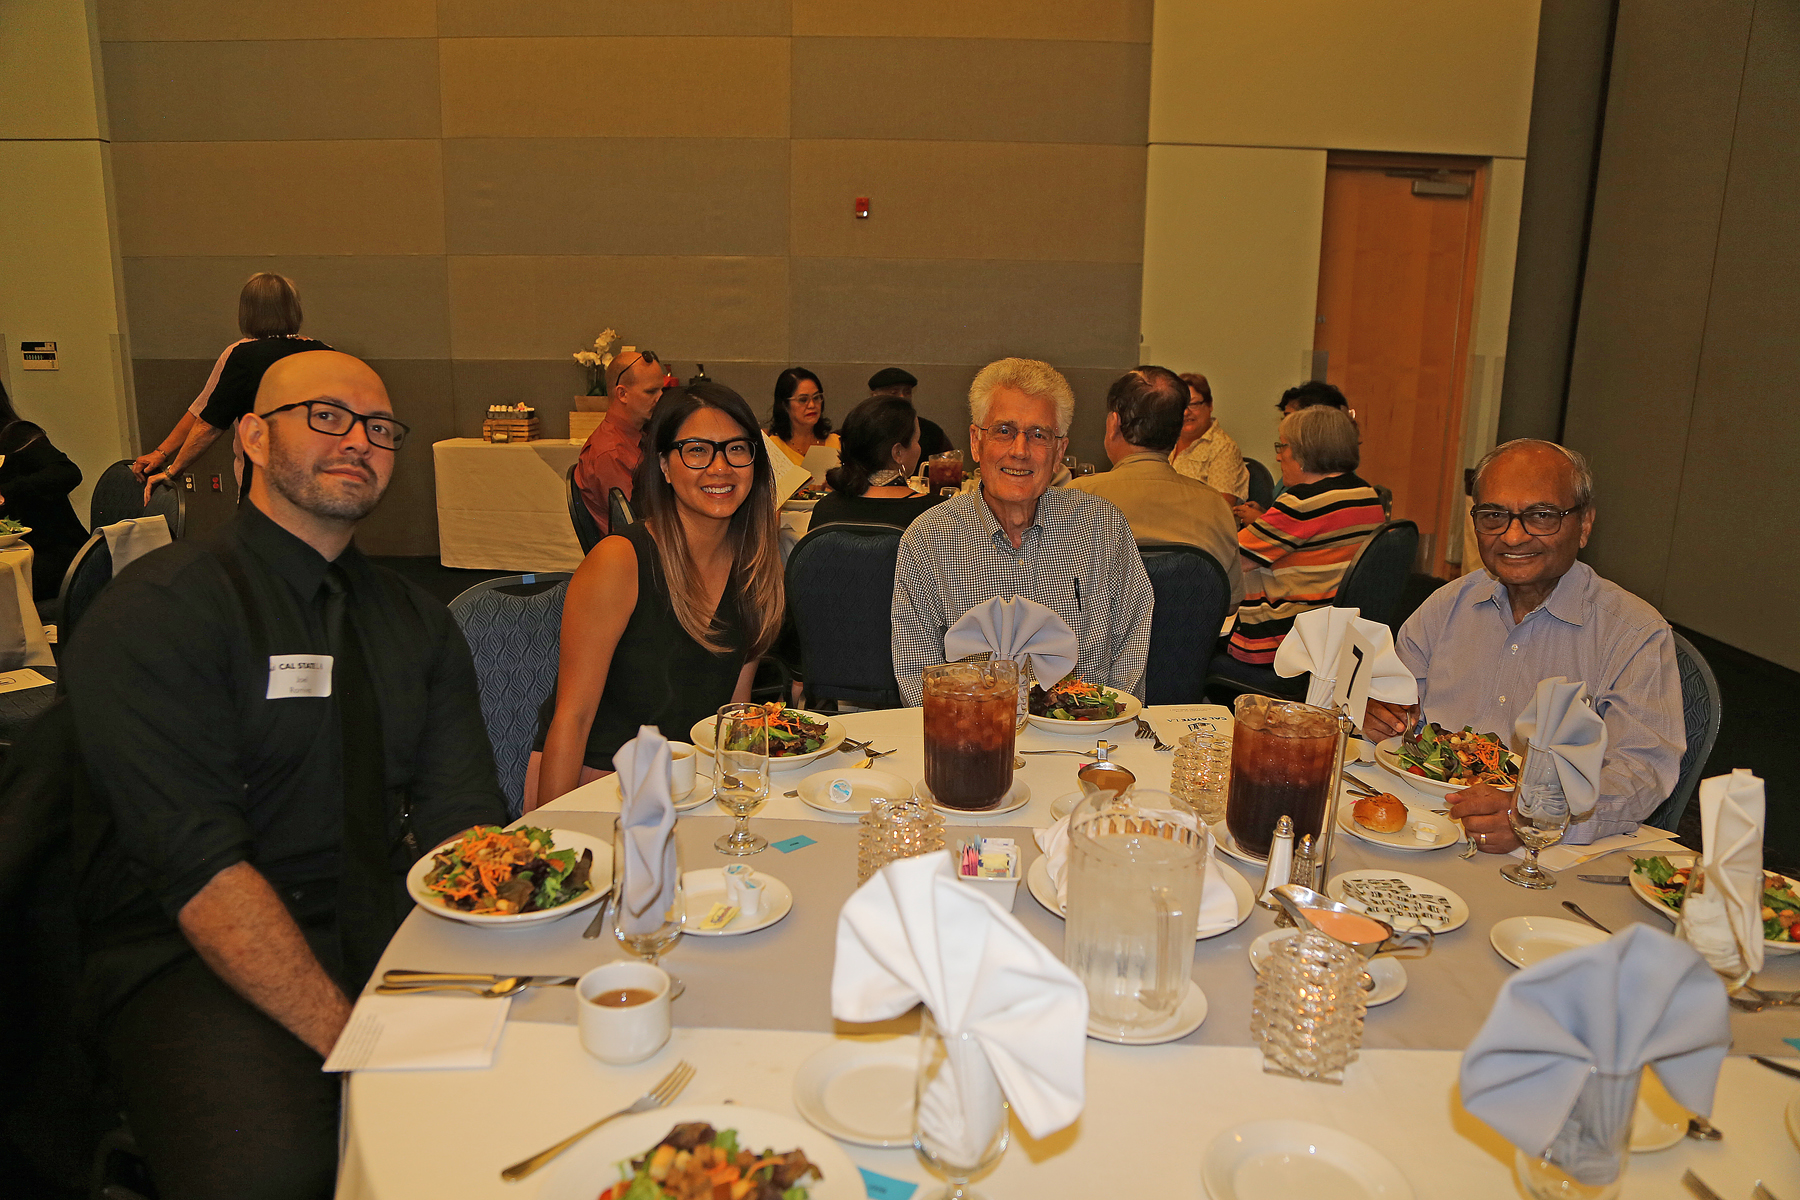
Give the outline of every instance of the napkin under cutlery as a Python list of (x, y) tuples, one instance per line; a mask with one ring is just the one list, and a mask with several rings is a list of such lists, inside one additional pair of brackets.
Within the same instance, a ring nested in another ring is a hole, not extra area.
[[(1011, 915), (981, 891), (958, 882), (948, 850), (889, 863), (854, 893), (840, 911), (832, 985), (832, 1016), (843, 1021), (872, 1022), (900, 1016), (922, 1000), (947, 1043), (967, 1032), (983, 1054), (1013, 1110), (1033, 1137), (1042, 1138), (1076, 1120), (1083, 1108), (1088, 999), (1084, 987), (1070, 970)], [(989, 1131), (950, 1127), (932, 1131), (948, 1143), (979, 1151)], [(972, 1102), (956, 1107), (976, 1115), (998, 1107)]]
[(625, 743), (613, 756), (621, 793), (620, 835), (623, 840), (623, 880), (617, 883), (618, 927), (627, 934), (649, 934), (660, 928), (672, 903), (679, 872), (675, 835), (676, 813), (672, 799), (671, 759), (668, 742), (655, 726), (644, 725), (636, 738)]
[(1601, 772), (1607, 743), (1607, 730), (1603, 719), (1589, 705), (1585, 682), (1568, 682), (1563, 676), (1541, 680), (1531, 702), (1515, 721), (1514, 733), (1527, 750), (1517, 787), (1521, 812), (1537, 806), (1566, 806), (1572, 824), (1586, 819), (1593, 811), (1599, 797)]
[(1462, 1058), (1460, 1080), (1462, 1105), (1528, 1154), (1545, 1156), (1583, 1183), (1600, 1184), (1617, 1178), (1620, 1124), (1631, 1122), (1640, 1068), (1651, 1064), (1674, 1099), (1694, 1113), (1710, 1114), (1719, 1069), (1730, 1043), (1727, 1001), (1722, 983), (1691, 946), (1647, 925), (1635, 924), (1604, 942), (1564, 952), (1518, 972), (1504, 984), (1487, 1019)]
[[(1197, 918), (1196, 936), (1218, 933), (1234, 927), (1237, 922), (1237, 904), (1235, 895), (1221, 872), (1226, 869), (1215, 856), (1216, 845), (1212, 833), (1191, 814), (1173, 810), (1166, 816), (1205, 835), (1206, 843), (1203, 890)], [(1068, 880), (1069, 816), (1064, 816), (1046, 828), (1034, 829), (1033, 835), (1043, 855), (1048, 876), (1055, 890), (1059, 906), (1066, 909)]]
[(359, 998), (349, 1020), (321, 1069), (328, 1073), (362, 1070), (470, 1069), (490, 1067), (512, 1000), (440, 993), (412, 996), (366, 993)]
[(1762, 850), (1765, 809), (1764, 782), (1747, 769), (1737, 769), (1730, 774), (1702, 780), (1699, 790), (1703, 844), (1704, 891), (1688, 894), (1682, 907), (1681, 926), (1690, 943), (1723, 975), (1753, 974), (1763, 967), (1765, 933), (1761, 913), (1763, 891)]
[[(1295, 618), (1292, 630), (1280, 641), (1273, 663), (1275, 673), (1287, 678), (1310, 672), (1306, 703), (1331, 709), (1346, 630), (1354, 628), (1377, 653), (1368, 668), (1369, 698), (1397, 705), (1410, 705), (1418, 702), (1417, 677), (1396, 655), (1391, 629), (1361, 616), (1358, 608), (1323, 607), (1306, 611)], [(1354, 724), (1361, 726), (1363, 713), (1349, 713)]]
[(1047, 691), (1074, 669), (1079, 651), (1077, 638), (1064, 619), (1046, 606), (1020, 596), (996, 597), (971, 608), (948, 629), (943, 640), (947, 662), (989, 651), (995, 658), (1017, 662), (1029, 654), (1035, 681)]

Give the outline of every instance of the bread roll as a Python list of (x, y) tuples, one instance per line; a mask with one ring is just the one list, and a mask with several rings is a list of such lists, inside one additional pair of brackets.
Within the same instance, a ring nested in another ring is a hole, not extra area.
[(1394, 795), (1385, 793), (1375, 797), (1359, 799), (1354, 804), (1353, 817), (1358, 824), (1374, 832), (1387, 833), (1397, 832), (1405, 827), (1408, 817), (1406, 806)]

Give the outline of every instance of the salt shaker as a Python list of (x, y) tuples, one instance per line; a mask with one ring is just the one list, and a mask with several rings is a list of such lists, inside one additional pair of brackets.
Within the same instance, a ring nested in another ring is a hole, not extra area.
[(1277, 913), (1276, 922), (1278, 926), (1292, 926), (1294, 922), (1270, 895), (1273, 888), (1293, 881), (1291, 877), (1293, 853), (1293, 823), (1291, 817), (1285, 814), (1279, 818), (1272, 840), (1264, 881), (1258, 893), (1257, 904)]
[(1322, 1082), (1341, 1083), (1345, 1067), (1359, 1055), (1366, 1005), (1360, 981), (1365, 969), (1361, 956), (1354, 950), (1315, 930), (1303, 929), (1293, 937), (1277, 944), (1254, 989), (1251, 1022), (1252, 1039), (1263, 1048), (1265, 1072)]

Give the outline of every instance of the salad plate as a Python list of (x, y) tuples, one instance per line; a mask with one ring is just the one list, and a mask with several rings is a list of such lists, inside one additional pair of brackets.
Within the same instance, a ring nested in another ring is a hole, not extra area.
[[(1442, 782), (1408, 771), (1401, 762), (1398, 754), (1401, 738), (1395, 737), (1376, 744), (1373, 748), (1376, 763), (1385, 770), (1423, 792), (1431, 794), (1446, 796), (1464, 791), (1468, 785)], [(1506, 793), (1513, 790), (1511, 784), (1495, 789)], [(1508, 751), (1514, 762), (1518, 761), (1518, 756)]]
[[(771, 756), (770, 764), (773, 769), (783, 770), (814, 761), (837, 750), (843, 743), (845, 735), (841, 723), (825, 715), (804, 710), (792, 709), (812, 721), (826, 724), (827, 730), (824, 741), (816, 750), (802, 754)], [(689, 739), (701, 754), (710, 757), (714, 754), (716, 716), (708, 716), (692, 725)]]
[(1201, 1161), (1202, 1180), (1212, 1200), (1254, 1200), (1276, 1196), (1328, 1196), (1338, 1200), (1412, 1200), (1414, 1193), (1407, 1180), (1394, 1164), (1367, 1144), (1336, 1129), (1298, 1120), (1272, 1119), (1245, 1123), (1220, 1133), (1207, 1147)]
[[(797, 786), (800, 801), (808, 806), (823, 812), (848, 816), (858, 816), (869, 812), (873, 799), (905, 800), (913, 795), (913, 785), (906, 779), (885, 771), (848, 766), (814, 773), (803, 778)], [(831, 795), (832, 785), (840, 779), (851, 786), (850, 798), (842, 803), (835, 802)]]
[(707, 868), (688, 871), (681, 876), (687, 917), (682, 930), (684, 936), (716, 937), (740, 935), (757, 931), (779, 923), (792, 909), (795, 900), (791, 888), (778, 878), (758, 871), (754, 876), (765, 884), (764, 912), (753, 918), (738, 914), (721, 930), (704, 930), (698, 927), (714, 905), (726, 902), (725, 878), (723, 868)]
[[(1408, 807), (1408, 822), (1400, 830), (1386, 833), (1367, 829), (1355, 821), (1353, 800), (1344, 803), (1339, 807), (1338, 820), (1340, 828), (1361, 840), (1393, 850), (1408, 852), (1426, 852), (1446, 848), (1462, 840), (1461, 827), (1447, 816), (1439, 816), (1425, 809)], [(1414, 831), (1424, 831), (1430, 834), (1429, 839), (1421, 840)]]
[[(1629, 887), (1643, 902), (1673, 922), (1679, 919), (1681, 887), (1660, 886), (1652, 882), (1635, 860), (1628, 877)], [(1792, 954), (1800, 951), (1800, 943), (1764, 938), (1764, 954)], [(1672, 867), (1678, 869), (1692, 867), (1697, 857), (1691, 853), (1673, 853), (1656, 856), (1666, 859)], [(1771, 879), (1779, 880), (1790, 891), (1800, 895), (1800, 882), (1778, 873), (1765, 871), (1765, 887)]]
[(1027, 718), (1032, 726), (1050, 733), (1079, 736), (1091, 736), (1098, 732), (1134, 719), (1142, 710), (1142, 703), (1129, 693), (1118, 689), (1107, 688), (1118, 695), (1120, 709), (1115, 717), (1086, 720), (1063, 720), (1047, 716), (1031, 715)]
[[(1232, 925), (1204, 933), (1197, 933), (1196, 940), (1203, 940), (1223, 934), (1243, 924), (1255, 909), (1254, 893), (1249, 883), (1234, 869), (1215, 863), (1213, 868), (1222, 874), (1231, 888), (1237, 908), (1237, 916)], [(1051, 881), (1045, 858), (1040, 854), (1026, 871), (1026, 883), (1031, 894), (1048, 912), (1063, 918), (1064, 911), (1057, 901), (1056, 891)]]
[(1050, 812), (1053, 820), (1060, 820), (1069, 816), (1083, 798), (1083, 794), (1078, 791), (1063, 794), (1051, 802)]
[(1385, 919), (1399, 931), (1423, 926), (1440, 935), (1458, 929), (1469, 920), (1470, 910), (1465, 901), (1451, 889), (1425, 878), (1383, 869), (1358, 869), (1339, 874), (1329, 881), (1325, 892), (1332, 900), (1360, 904), (1369, 914)]
[(1607, 941), (1610, 936), (1593, 927), (1553, 917), (1515, 916), (1496, 923), (1490, 931), (1490, 943), (1501, 957), (1516, 967), (1524, 968), (1568, 950)]
[(916, 1036), (878, 1038), (839, 1039), (807, 1058), (796, 1071), (793, 1094), (796, 1109), (808, 1123), (840, 1140), (873, 1147), (903, 1148), (912, 1146), (912, 1120), (919, 1047)]
[[(736, 1130), (740, 1146), (760, 1152), (768, 1148), (780, 1153), (799, 1148), (824, 1176), (805, 1183), (807, 1200), (862, 1200), (866, 1191), (856, 1166), (829, 1135), (790, 1117), (738, 1104), (687, 1104), (619, 1117), (582, 1140), (547, 1167), (542, 1187), (535, 1193), (539, 1200), (591, 1200), (621, 1178), (618, 1165), (643, 1156), (678, 1124), (706, 1122), (719, 1131)], [(662, 1067), (644, 1075), (646, 1085), (660, 1076)], [(520, 1155), (542, 1147), (535, 1144), (519, 1148)], [(592, 1118), (570, 1118), (569, 1125)], [(658, 1062), (674, 1057), (666, 1050)], [(606, 1111), (596, 1100), (595, 1112)]]
[(555, 907), (526, 913), (488, 914), (465, 912), (446, 906), (424, 884), (424, 879), (433, 867), (435, 855), (445, 846), (438, 846), (423, 856), (409, 870), (406, 877), (407, 890), (420, 908), (436, 916), (477, 926), (512, 926), (556, 920), (594, 904), (610, 889), (612, 874), (612, 847), (609, 842), (573, 830), (552, 829), (554, 850), (592, 851), (593, 857), (587, 889), (578, 896)]
[[(1383, 1005), (1399, 997), (1406, 989), (1408, 977), (1403, 966), (1397, 959), (1386, 956), (1377, 956), (1367, 961), (1366, 968), (1375, 985), (1373, 990), (1365, 994), (1365, 1004), (1370, 1007)], [(1276, 945), (1296, 935), (1299, 930), (1290, 927), (1268, 931), (1254, 940), (1248, 949), (1248, 954), (1254, 970), (1261, 975)]]
[(914, 787), (914, 793), (920, 800), (931, 804), (937, 811), (949, 815), (980, 818), (1014, 811), (1026, 805), (1030, 799), (1030, 789), (1019, 775), (1015, 774), (1011, 786), (998, 805), (987, 809), (973, 810), (954, 808), (937, 803), (926, 782), (922, 778)]
[(1086, 1035), (1094, 1039), (1122, 1045), (1154, 1045), (1178, 1040), (1194, 1032), (1203, 1024), (1209, 1009), (1208, 1000), (1201, 988), (1190, 980), (1187, 990), (1173, 1015), (1161, 1024), (1146, 1030), (1124, 1035), (1099, 1027), (1091, 1017)]
[(19, 525), (15, 528), (5, 528), (16, 524), (16, 522), (0, 522), (0, 548), (9, 548), (18, 544), (26, 535), (32, 531), (31, 527)]

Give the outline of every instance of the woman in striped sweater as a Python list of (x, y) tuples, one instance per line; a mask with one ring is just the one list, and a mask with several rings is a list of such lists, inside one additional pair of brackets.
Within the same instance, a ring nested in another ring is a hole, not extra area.
[(1252, 664), (1269, 664), (1297, 614), (1331, 604), (1347, 567), (1368, 537), (1384, 522), (1383, 507), (1375, 490), (1354, 473), (1360, 461), (1357, 426), (1342, 409), (1314, 405), (1283, 419), (1274, 451), (1286, 490), (1264, 514), (1238, 533), (1246, 592), (1228, 648), (1233, 657)]

